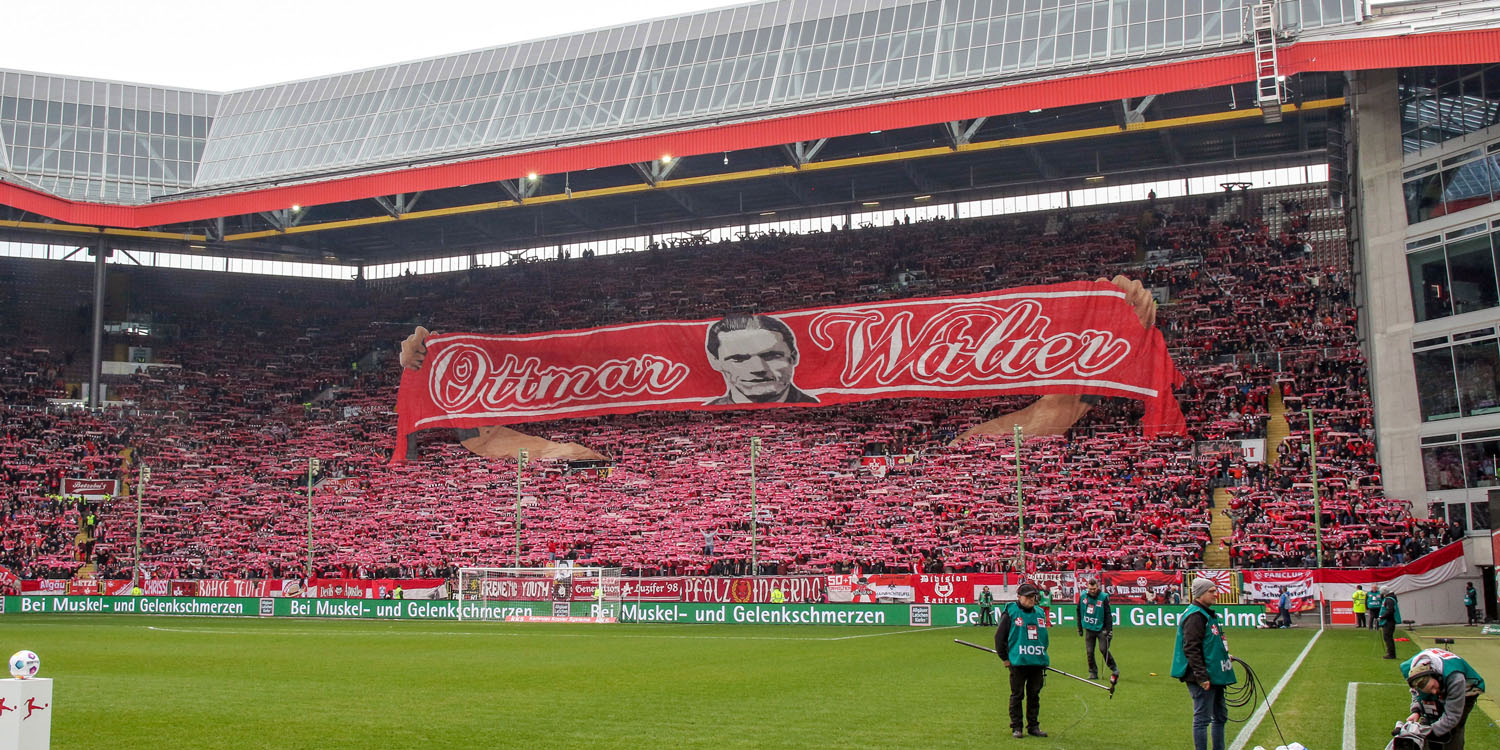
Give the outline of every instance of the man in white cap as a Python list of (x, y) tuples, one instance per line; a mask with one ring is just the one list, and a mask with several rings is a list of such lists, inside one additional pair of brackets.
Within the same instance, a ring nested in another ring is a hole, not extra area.
[(1393, 660), (1397, 658), (1394, 639), (1394, 632), (1401, 620), (1398, 599), (1388, 584), (1380, 587), (1381, 597), (1381, 606), (1377, 618), (1381, 629), (1385, 647), (1384, 659)]
[(1193, 701), (1193, 740), (1195, 750), (1209, 750), (1210, 735), (1213, 750), (1224, 750), (1224, 726), (1228, 717), (1223, 688), (1236, 682), (1233, 665), (1223, 634), (1219, 615), (1211, 609), (1217, 598), (1217, 589), (1213, 582), (1205, 578), (1197, 578), (1191, 585), (1191, 604), (1180, 618), (1170, 675), (1186, 683)]

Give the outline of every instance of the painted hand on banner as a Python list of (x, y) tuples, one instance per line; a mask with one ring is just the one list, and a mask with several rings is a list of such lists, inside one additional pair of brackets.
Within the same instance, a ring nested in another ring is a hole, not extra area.
[[(1062, 435), (1089, 411), (1091, 406), (1083, 401), (1081, 395), (1063, 394), (1044, 395), (1025, 408), (972, 427), (961, 434), (954, 442), (954, 445), (977, 435), (995, 435), (1006, 437), (1013, 435), (1015, 426), (1020, 424), (1024, 437)], [(1126, 301), (1134, 310), (1141, 325), (1148, 329), (1154, 327), (1156, 320), (1157, 303), (1149, 290), (1138, 280), (1132, 280), (1123, 275), (1118, 275), (1111, 279), (1100, 278), (1096, 281), (1111, 283), (1125, 293)]]
[[(463, 431), (470, 436), (460, 440), (465, 448), (476, 454), (495, 458), (515, 460), (522, 449), (526, 450), (530, 459), (603, 460), (603, 456), (596, 451), (576, 443), (558, 443), (500, 426), (485, 426), (473, 431)], [(419, 325), (400, 345), (400, 364), (404, 369), (420, 370), (426, 354), (426, 341), (433, 333)]]

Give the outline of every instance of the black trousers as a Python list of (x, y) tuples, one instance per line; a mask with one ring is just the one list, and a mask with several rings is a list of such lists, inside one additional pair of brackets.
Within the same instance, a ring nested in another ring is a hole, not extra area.
[(1085, 630), (1085, 645), (1089, 674), (1096, 674), (1095, 644), (1098, 643), (1098, 648), (1111, 672), (1118, 672), (1117, 666), (1110, 649), (1112, 634), (1104, 631)]
[[(1013, 665), (1010, 669), (1010, 694), (1009, 711), (1012, 730), (1034, 729), (1039, 727), (1039, 695), (1044, 683), (1046, 668), (1042, 666), (1023, 666)], [(1025, 723), (1023, 726), (1022, 709), (1023, 696), (1026, 702)]]
[(1361, 612), (1356, 614), (1357, 622), (1357, 628), (1366, 628), (1366, 613)]
[(1476, 605), (1466, 605), (1467, 613), (1467, 624), (1472, 625), (1479, 622)]
[(1396, 624), (1394, 621), (1386, 621), (1381, 627), (1386, 652), (1385, 656), (1389, 658), (1395, 658), (1396, 654), (1395, 648), (1394, 635)]
[(995, 626), (993, 611), (993, 608), (989, 606), (981, 606), (980, 611), (980, 626)]

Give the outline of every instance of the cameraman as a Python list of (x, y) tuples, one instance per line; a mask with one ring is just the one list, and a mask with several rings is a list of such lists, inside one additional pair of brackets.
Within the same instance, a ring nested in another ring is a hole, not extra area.
[(1435, 648), (1424, 650), (1399, 666), (1412, 692), (1411, 713), (1407, 722), (1419, 722), (1428, 728), (1427, 747), (1436, 750), (1462, 750), (1464, 746), (1464, 734), (1465, 724), (1478, 696), (1485, 688), (1484, 680), (1464, 659), (1448, 651)]

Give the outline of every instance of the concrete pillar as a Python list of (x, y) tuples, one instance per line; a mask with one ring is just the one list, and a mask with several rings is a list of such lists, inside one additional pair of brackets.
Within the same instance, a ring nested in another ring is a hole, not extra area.
[(88, 404), (91, 409), (100, 409), (103, 405), (100, 390), (102, 365), (103, 308), (105, 293), (105, 283), (108, 249), (104, 243), (100, 242), (94, 246), (94, 284), (92, 326), (92, 349), (90, 367), (90, 390)]
[(1359, 245), (1360, 293), (1366, 303), (1364, 310), (1378, 449), (1387, 495), (1417, 503), (1417, 515), (1425, 515), (1425, 485), (1419, 445), (1420, 412), (1411, 347), (1414, 319), (1405, 250), (1407, 228), (1402, 188), (1403, 151), (1396, 70), (1376, 70), (1357, 73), (1353, 81), (1351, 128), (1353, 132), (1356, 201)]

